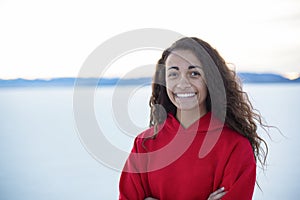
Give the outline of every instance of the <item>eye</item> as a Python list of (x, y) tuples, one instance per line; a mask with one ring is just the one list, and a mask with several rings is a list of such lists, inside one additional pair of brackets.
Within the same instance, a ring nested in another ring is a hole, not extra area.
[(179, 75), (178, 74), (177, 72), (170, 72), (169, 74), (168, 72), (168, 77), (171, 78), (175, 78)]
[(196, 71), (192, 71), (190, 74), (191, 77), (197, 77), (201, 76), (200, 72)]

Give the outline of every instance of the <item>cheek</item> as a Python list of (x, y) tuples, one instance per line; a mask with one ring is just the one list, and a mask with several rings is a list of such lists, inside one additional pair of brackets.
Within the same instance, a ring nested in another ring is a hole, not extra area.
[(170, 84), (166, 83), (166, 88), (167, 94), (169, 97), (170, 99), (172, 95), (172, 88)]
[(174, 83), (171, 81), (166, 81), (166, 88), (167, 94), (171, 101), (173, 98), (173, 93)]
[(208, 92), (207, 89), (205, 82), (202, 80), (201, 83), (197, 82), (195, 82), (194, 86), (195, 86), (201, 95), (201, 96), (206, 97)]
[(173, 90), (175, 84), (174, 81), (173, 81), (166, 79), (166, 84), (167, 92), (169, 90)]
[(202, 98), (205, 99), (206, 99), (208, 94), (208, 90), (207, 89), (205, 85), (203, 88), (202, 87), (200, 92), (202, 93)]
[(205, 100), (207, 97), (207, 93), (208, 95), (207, 91), (206, 87), (205, 90), (204, 88), (202, 93), (204, 94), (202, 95)]

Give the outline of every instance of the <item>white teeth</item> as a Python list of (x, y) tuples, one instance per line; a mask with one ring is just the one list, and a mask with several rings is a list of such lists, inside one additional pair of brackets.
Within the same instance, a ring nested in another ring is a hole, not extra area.
[(180, 98), (185, 98), (192, 97), (196, 95), (196, 93), (179, 93), (181, 94), (178, 93), (176, 94), (175, 95)]

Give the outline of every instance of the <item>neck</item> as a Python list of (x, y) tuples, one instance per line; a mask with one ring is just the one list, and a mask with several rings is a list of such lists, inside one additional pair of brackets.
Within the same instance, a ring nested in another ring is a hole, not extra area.
[(198, 110), (196, 108), (196, 112), (195, 110), (179, 110), (178, 108), (176, 115), (176, 117), (180, 123), (184, 128), (188, 128), (191, 125), (196, 121), (198, 120), (207, 113), (207, 111), (206, 109)]

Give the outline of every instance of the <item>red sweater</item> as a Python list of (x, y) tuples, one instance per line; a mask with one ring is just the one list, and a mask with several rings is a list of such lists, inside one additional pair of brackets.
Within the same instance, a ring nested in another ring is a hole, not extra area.
[(227, 193), (221, 200), (248, 200), (252, 199), (256, 176), (256, 164), (251, 145), (247, 139), (220, 122), (211, 113), (207, 113), (206, 115), (186, 129), (182, 127), (175, 117), (169, 114), (165, 123), (155, 139), (149, 139), (144, 142), (144, 138), (153, 134), (153, 127), (147, 130), (138, 136), (135, 140), (132, 152), (127, 160), (120, 178), (119, 188), (120, 192), (119, 199), (138, 200), (142, 200), (147, 197), (152, 197), (161, 200), (179, 200), (188, 199), (207, 200), (208, 196), (217, 189), (224, 187)]

